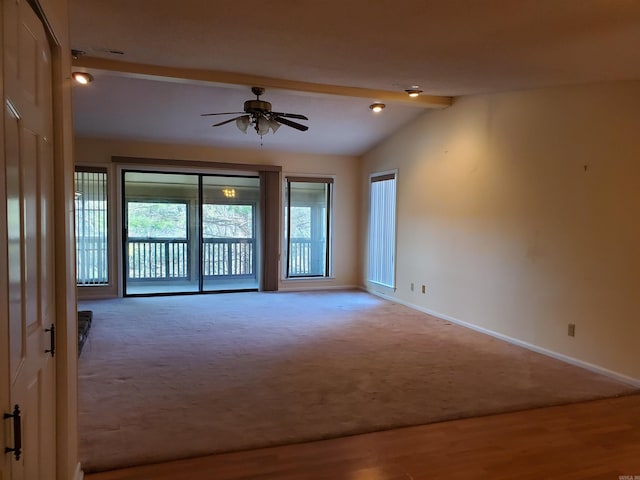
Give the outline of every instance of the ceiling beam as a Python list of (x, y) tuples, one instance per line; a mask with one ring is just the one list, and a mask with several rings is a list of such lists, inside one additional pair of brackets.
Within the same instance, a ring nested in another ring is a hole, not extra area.
[(425, 108), (443, 108), (452, 105), (452, 97), (429, 95), (422, 94), (417, 97), (411, 98), (403, 91), (388, 91), (345, 86), (330, 85), (259, 76), (239, 73), (170, 67), (164, 66), (132, 63), (115, 60), (87, 56), (83, 56), (73, 60), (73, 67), (92, 73), (103, 72), (130, 77), (183, 83), (204, 84), (227, 87), (248, 86), (255, 86), (301, 93), (366, 98), (374, 102), (399, 102)]

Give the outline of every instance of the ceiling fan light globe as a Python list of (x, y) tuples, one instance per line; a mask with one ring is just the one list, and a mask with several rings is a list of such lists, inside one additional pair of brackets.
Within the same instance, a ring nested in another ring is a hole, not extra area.
[(250, 125), (250, 121), (249, 117), (245, 115), (240, 117), (236, 120), (236, 125), (240, 131), (241, 131), (246, 134), (249, 126)]
[(257, 131), (258, 134), (262, 136), (268, 133), (271, 126), (269, 121), (266, 117), (262, 116), (261, 115), (258, 119), (256, 127)]
[(275, 134), (278, 129), (280, 126), (280, 125), (276, 120), (272, 119), (270, 119), (269, 122), (269, 126), (274, 134)]

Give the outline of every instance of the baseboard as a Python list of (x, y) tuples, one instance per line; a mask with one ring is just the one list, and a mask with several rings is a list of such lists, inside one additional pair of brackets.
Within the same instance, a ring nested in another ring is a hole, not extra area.
[(280, 286), (279, 291), (282, 292), (300, 292), (309, 291), (332, 290), (351, 290), (360, 289), (359, 285), (319, 285), (315, 285), (303, 286), (286, 287)]
[(632, 377), (560, 353), (502, 334), (498, 332), (463, 321), (442, 313), (434, 311), (389, 295), (372, 290), (365, 289), (370, 293), (390, 301), (401, 304), (410, 308), (470, 329), (527, 349), (573, 365), (581, 367), (596, 373), (601, 374), (624, 383), (640, 388), (640, 379)]
[(75, 475), (74, 476), (74, 480), (83, 480), (84, 478), (84, 473), (83, 471), (80, 463), (78, 463), (76, 469)]

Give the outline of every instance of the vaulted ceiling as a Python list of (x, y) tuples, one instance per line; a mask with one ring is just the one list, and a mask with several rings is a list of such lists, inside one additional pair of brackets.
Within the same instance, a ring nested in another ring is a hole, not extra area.
[[(273, 0), (269, 1), (185, 0), (178, 2), (163, 0), (71, 0), (71, 45), (86, 54), (77, 59), (75, 68), (92, 72), (96, 80), (86, 88), (74, 88), (74, 122), (77, 135), (260, 149), (260, 139), (253, 131), (243, 135), (233, 123), (212, 129), (212, 118), (223, 120), (230, 117), (200, 117), (200, 113), (240, 111), (244, 100), (253, 98), (251, 84), (268, 87), (263, 99), (271, 102), (275, 110), (308, 115), (310, 131), (304, 133), (285, 127), (263, 138), (264, 148), (355, 155), (361, 154), (428, 108), (442, 108), (455, 96), (581, 83), (640, 78), (640, 2), (636, 0), (341, 0)], [(411, 101), (402, 90), (418, 84), (425, 94)], [(388, 108), (375, 116), (368, 107), (375, 101), (382, 101)]]

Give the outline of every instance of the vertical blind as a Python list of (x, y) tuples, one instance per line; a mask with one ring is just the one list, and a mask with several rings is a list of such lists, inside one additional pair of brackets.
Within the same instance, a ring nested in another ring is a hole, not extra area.
[(371, 177), (370, 194), (370, 208), (368, 248), (368, 281), (391, 287), (395, 287), (395, 249), (396, 227), (396, 179), (394, 173)]
[(107, 169), (85, 169), (77, 168), (75, 174), (75, 223), (76, 245), (76, 277), (78, 286), (97, 286), (109, 284), (108, 271), (107, 197)]

